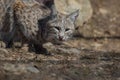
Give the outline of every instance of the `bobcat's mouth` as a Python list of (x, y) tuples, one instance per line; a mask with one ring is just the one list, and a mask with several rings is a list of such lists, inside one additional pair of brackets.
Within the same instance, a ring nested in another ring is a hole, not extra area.
[(50, 40), (49, 38), (49, 42), (53, 43), (54, 44), (60, 44), (66, 40), (62, 40), (54, 38)]
[(59, 37), (58, 35), (56, 36), (52, 34), (50, 34), (46, 36), (46, 41), (49, 42), (53, 43), (54, 44), (60, 44), (65, 41), (66, 41), (66, 38), (64, 37)]

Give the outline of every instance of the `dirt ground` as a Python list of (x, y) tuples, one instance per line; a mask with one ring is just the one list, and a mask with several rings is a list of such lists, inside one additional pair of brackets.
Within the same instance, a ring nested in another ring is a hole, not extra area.
[[(14, 47), (9, 49), (0, 48), (0, 80), (120, 80), (120, 37), (118, 33), (118, 37), (114, 36), (110, 37), (95, 37), (97, 38), (89, 37), (75, 37), (74, 39), (64, 43), (63, 45), (53, 45), (49, 43), (48, 43), (44, 45), (53, 55), (50, 56), (41, 54), (35, 54), (35, 52), (32, 52), (28, 51), (28, 47), (18, 48), (20, 47)], [(109, 5), (109, 3), (113, 2), (117, 5), (120, 5), (118, 0), (96, 0), (91, 0), (92, 5), (95, 9), (93, 10), (97, 11), (95, 7), (95, 5), (97, 5), (101, 6), (101, 4), (105, 4)], [(88, 27), (91, 23), (93, 26), (99, 25), (96, 20), (97, 20), (101, 19), (101, 16), (97, 16), (97, 14), (94, 14), (94, 18), (95, 20), (92, 20), (90, 24), (89, 22)], [(110, 5), (111, 12), (112, 11), (116, 11), (113, 5)], [(102, 21), (107, 24), (109, 22), (106, 20)], [(118, 27), (119, 20), (116, 22)], [(120, 14), (119, 10), (117, 13)], [(115, 2), (118, 1), (118, 4)], [(116, 8), (119, 9), (119, 8), (120, 7)], [(95, 4), (98, 3), (100, 4)], [(18, 46), (20, 45), (15, 45)]]

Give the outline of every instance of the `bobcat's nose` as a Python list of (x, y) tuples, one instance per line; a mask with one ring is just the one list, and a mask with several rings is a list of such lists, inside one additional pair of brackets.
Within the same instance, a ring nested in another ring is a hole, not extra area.
[(64, 37), (63, 36), (59, 36), (59, 40), (62, 41), (64, 40)]

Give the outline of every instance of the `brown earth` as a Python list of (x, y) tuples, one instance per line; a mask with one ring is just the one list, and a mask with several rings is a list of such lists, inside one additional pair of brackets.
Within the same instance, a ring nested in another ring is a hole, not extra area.
[[(63, 45), (53, 45), (49, 43), (44, 45), (53, 55), (49, 56), (40, 54), (36, 54), (33, 52), (28, 51), (28, 47), (18, 48), (16, 48), (20, 46), (18, 44), (16, 45), (12, 48), (8, 49), (0, 48), (0, 80), (120, 80), (120, 44), (119, 31), (120, 33), (119, 24), (119, 16), (120, 11), (119, 7), (120, 3), (118, 0), (91, 0), (92, 5), (94, 9), (94, 13), (92, 19), (84, 25), (84, 30), (88, 30), (87, 29), (91, 31), (91, 34), (83, 31), (81, 31), (81, 33), (85, 33), (87, 37), (82, 37), (80, 38), (79, 36), (74, 39), (64, 43)], [(107, 12), (103, 9), (107, 9), (112, 13), (107, 16), (101, 14)], [(107, 38), (98, 33), (100, 32), (98, 31), (105, 32), (105, 36), (109, 36)], [(112, 18), (116, 15), (118, 15), (112, 22), (110, 22), (110, 18)], [(91, 26), (93, 24), (92, 28), (93, 26), (97, 31), (92, 30)], [(100, 9), (101, 13), (99, 13), (98, 8), (99, 7), (103, 7)], [(101, 26), (105, 28), (101, 30)], [(90, 35), (95, 34), (95, 37)], [(112, 28), (112, 30), (110, 26), (114, 26)], [(112, 31), (114, 32), (112, 34), (111, 30)]]

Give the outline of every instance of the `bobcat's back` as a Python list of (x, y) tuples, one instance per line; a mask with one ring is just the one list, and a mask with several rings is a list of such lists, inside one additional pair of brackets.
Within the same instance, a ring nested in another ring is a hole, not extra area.
[(15, 20), (21, 31), (25, 37), (29, 40), (38, 40), (36, 39), (41, 36), (38, 35), (41, 33), (39, 30), (38, 20), (42, 19), (50, 15), (50, 10), (41, 3), (39, 3), (34, 0), (16, 0), (15, 5), (14, 3), (14, 8)]
[[(43, 19), (44, 18), (50, 14), (50, 10), (49, 10), (41, 3), (39, 3), (34, 0), (0, 0), (0, 15), (1, 13), (0, 20), (0, 35), (3, 35), (4, 38), (4, 33), (6, 36), (6, 31), (8, 35), (9, 33), (10, 39), (12, 39), (14, 34), (17, 34), (14, 32), (19, 32), (19, 31), (15, 29), (20, 29), (20, 30), (27, 39), (32, 39), (36, 38), (36, 37), (38, 34), (39, 27), (38, 25), (38, 21), (39, 19)], [(7, 37), (5, 40), (6, 40), (9, 38)]]

